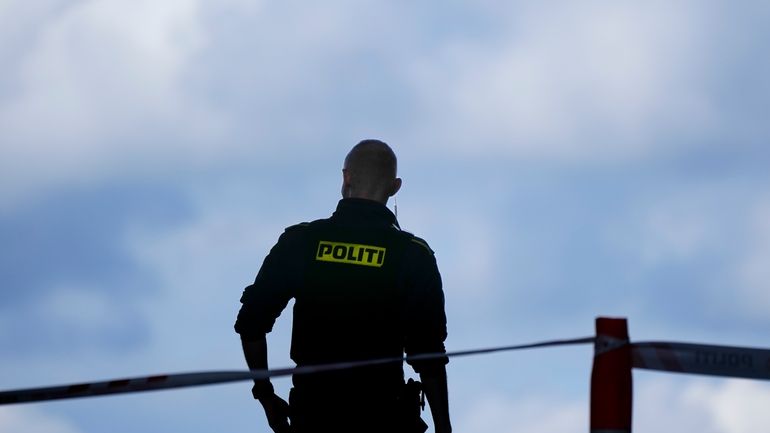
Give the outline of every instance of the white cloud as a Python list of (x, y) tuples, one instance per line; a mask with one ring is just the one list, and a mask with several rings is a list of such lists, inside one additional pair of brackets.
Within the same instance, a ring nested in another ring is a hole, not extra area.
[[(215, 6), (199, 0), (137, 1), (104, 0), (68, 3), (41, 26), (20, 61), (8, 66), (20, 75), (19, 88), (0, 105), (0, 127), (4, 132), (0, 173), (0, 206), (38, 190), (74, 183), (91, 183), (115, 176), (162, 176), (170, 167), (195, 170), (219, 162), (241, 161), (244, 155), (259, 161), (286, 154), (321, 152), (332, 134), (347, 136), (379, 130), (429, 152), (438, 147), (454, 155), (530, 156), (571, 160), (632, 158), (665, 149), (671, 142), (655, 135), (672, 129), (705, 134), (718, 123), (700, 78), (709, 46), (707, 9), (698, 4), (583, 2), (579, 4), (482, 4), (471, 12), (495, 24), (474, 38), (471, 32), (448, 35), (426, 28), (419, 8), (344, 1), (314, 5), (272, 4), (254, 0), (232, 0)], [(377, 118), (392, 118), (400, 102), (416, 115), (399, 127)], [(292, 142), (291, 151), (265, 142)]]
[[(185, 369), (199, 369), (203, 366), (242, 365), (237, 336), (232, 329), (238, 309), (241, 290), (252, 282), (265, 256), (289, 222), (245, 199), (255, 191), (231, 188), (226, 191), (211, 191), (196, 196), (196, 218), (186, 224), (159, 232), (153, 228), (131, 227), (123, 236), (127, 248), (137, 262), (156, 275), (160, 290), (147, 299), (141, 307), (147, 318), (152, 341), (146, 349), (154, 368)], [(281, 355), (278, 365), (288, 365), (288, 349), (271, 351), (271, 355)], [(180, 334), (180, 327), (186, 330)]]
[[(188, 160), (210, 155), (215, 150), (195, 145), (215, 133), (221, 125), (216, 113), (204, 108), (185, 92), (183, 78), (192, 56), (206, 43), (199, 21), (198, 0), (176, 0), (158, 3), (147, 0), (132, 2), (109, 0), (76, 2), (63, 7), (40, 26), (37, 36), (26, 42), (28, 48), (17, 64), (8, 66), (18, 69), (19, 83), (12, 96), (0, 102), (0, 125), (3, 130), (1, 200), (22, 198), (31, 191), (61, 182), (87, 182), (95, 177), (114, 175), (136, 165), (136, 160), (151, 161), (171, 157)], [(164, 131), (173, 131), (174, 140), (157, 145)]]
[(688, 262), (718, 245), (724, 230), (720, 206), (719, 195), (729, 193), (711, 185), (710, 188), (698, 188), (668, 191), (651, 199), (642, 199), (630, 204), (631, 208), (626, 212), (618, 214), (604, 232), (609, 244), (627, 254), (643, 266), (655, 266), (667, 263)]
[(455, 420), (454, 428), (458, 431), (498, 433), (514, 433), (518, 432), (539, 433), (584, 433), (588, 428), (588, 408), (586, 404), (581, 402), (568, 402), (549, 399), (526, 398), (519, 400), (513, 400), (505, 395), (489, 394), (475, 399), (465, 414), (459, 419)]
[[(636, 374), (634, 388), (633, 431), (639, 433), (693, 432), (712, 433), (752, 433), (761, 430), (770, 423), (770, 414), (766, 409), (770, 401), (770, 386), (766, 383), (743, 380), (706, 378), (702, 376), (677, 376), (653, 373)], [(516, 398), (500, 393), (484, 394), (465, 399), (468, 405), (456, 413), (455, 428), (459, 431), (501, 433), (507, 432), (560, 433), (584, 432), (588, 430), (590, 406), (587, 398), (574, 400), (551, 396), (533, 396), (528, 392), (529, 396)]]
[(633, 431), (639, 433), (691, 432), (714, 433), (725, 433), (715, 429), (711, 415), (701, 401), (694, 398), (694, 390), (700, 386), (699, 381), (707, 380), (700, 377), (681, 377), (666, 376), (659, 373), (654, 373), (653, 377), (647, 374), (642, 379), (635, 373), (633, 413)]
[(495, 271), (499, 266), (499, 245), (492, 231), (493, 224), (488, 215), (474, 210), (476, 206), (469, 206), (464, 209), (444, 207), (451, 202), (423, 201), (408, 203), (408, 218), (402, 221), (403, 228), (425, 239), (435, 249), (438, 263), (449, 296), (458, 296), (465, 302), (493, 301), (494, 297), (492, 279)]
[(0, 431), (11, 433), (77, 433), (81, 431), (74, 425), (68, 421), (57, 416), (50, 415), (38, 409), (25, 407), (12, 407), (0, 407)]
[(659, 376), (643, 380), (636, 380), (639, 385), (635, 393), (634, 416), (634, 431), (640, 433), (690, 431), (696, 431), (706, 433), (752, 433), (761, 430), (770, 423), (770, 414), (766, 409), (770, 401), (770, 386), (764, 382), (730, 379), (717, 380), (697, 376), (689, 377), (673, 377)]
[(522, 272), (509, 272), (509, 268), (520, 265), (517, 258), (510, 255), (520, 253), (526, 254), (518, 244), (502, 237), (499, 228), (501, 223), (499, 211), (495, 206), (488, 206), (490, 196), (496, 196), (494, 191), (477, 192), (474, 196), (460, 189), (447, 196), (444, 191), (438, 192), (426, 189), (427, 198), (422, 198), (421, 192), (405, 192), (399, 199), (399, 220), (403, 229), (425, 239), (434, 251), (441, 276), (445, 293), (447, 314), (452, 317), (449, 327), (453, 327), (452, 323), (468, 322), (464, 331), (487, 324), (494, 319), (490, 312), (500, 305), (501, 299), (511, 295), (512, 291), (525, 290), (526, 284), (521, 282)]
[(740, 296), (740, 302), (749, 314), (765, 319), (770, 311), (770, 200), (765, 200), (756, 205), (750, 214), (746, 226), (749, 233), (746, 251), (738, 261), (736, 266), (734, 279)]
[(656, 134), (673, 129), (690, 132), (714, 120), (708, 99), (700, 87), (701, 55), (709, 48), (705, 36), (708, 29), (700, 6), (666, 2), (625, 3), (593, 1), (576, 3), (538, 3), (534, 6), (496, 9), (498, 5), (488, 11), (491, 16), (500, 15), (505, 23), (494, 37), (476, 41), (463, 40), (447, 45), (437, 54), (421, 62), (414, 69), (415, 87), (423, 102), (421, 122), (425, 128), (415, 141), (440, 143), (442, 148), (465, 154), (490, 154), (575, 160), (633, 158), (671, 145), (656, 139)]
[(109, 294), (96, 290), (88, 290), (82, 287), (74, 286), (58, 286), (35, 307), (40, 315), (58, 326), (71, 326), (84, 331), (99, 329), (109, 329), (115, 325), (117, 317), (124, 314), (125, 306), (110, 298)]
[(701, 400), (712, 414), (717, 428), (726, 433), (753, 433), (770, 425), (770, 412), (766, 411), (770, 403), (770, 388), (766, 383), (732, 380), (720, 386), (703, 386), (693, 390), (692, 398)]
[[(151, 1), (94, 0), (71, 3), (37, 14), (49, 17), (23, 47), (23, 55), (6, 66), (20, 76), (16, 87), (9, 98), (0, 100), (0, 129), (4, 130), (0, 156), (0, 206), (9, 206), (40, 190), (93, 183), (117, 177), (150, 177), (194, 171), (225, 162), (243, 164), (244, 154), (257, 164), (281, 154), (292, 158), (323, 146), (319, 139), (330, 130), (339, 130), (336, 105), (338, 90), (347, 87), (346, 66), (371, 47), (388, 58), (402, 54), (392, 41), (406, 39), (401, 30), (384, 39), (380, 36), (388, 29), (386, 22), (400, 16), (387, 7), (375, 8), (363, 3), (343, 1), (315, 5), (269, 4), (256, 0), (231, 0), (215, 4), (196, 0)], [(291, 137), (292, 148), (267, 144), (282, 141), (274, 137)], [(17, 17), (29, 12), (20, 5), (7, 12)], [(357, 124), (350, 129), (370, 130)], [(368, 88), (369, 79), (357, 86)], [(368, 22), (363, 33), (361, 22)]]
[(708, 300), (707, 310), (712, 308), (725, 314), (728, 308), (743, 317), (764, 320), (770, 310), (770, 239), (770, 201), (763, 195), (756, 195), (742, 182), (711, 182), (702, 184), (679, 186), (638, 200), (628, 209), (612, 217), (603, 234), (609, 248), (627, 256), (630, 268), (643, 273), (658, 267), (689, 269), (685, 266), (709, 262), (709, 268), (702, 271), (711, 283), (699, 289), (701, 306)]

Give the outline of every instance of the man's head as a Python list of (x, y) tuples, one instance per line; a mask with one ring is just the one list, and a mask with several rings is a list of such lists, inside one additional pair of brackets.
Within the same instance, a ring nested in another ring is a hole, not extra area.
[(397, 159), (391, 148), (384, 142), (370, 139), (361, 141), (349, 152), (344, 161), (343, 171), (342, 198), (362, 198), (376, 201), (386, 204), (389, 197), (395, 195), (401, 187), (401, 179), (396, 177), (397, 173)]

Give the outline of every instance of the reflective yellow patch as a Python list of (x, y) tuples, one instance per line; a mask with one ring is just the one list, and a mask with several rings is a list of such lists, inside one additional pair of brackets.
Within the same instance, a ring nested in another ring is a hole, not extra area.
[(351, 264), (376, 267), (381, 267), (384, 262), (386, 248), (368, 245), (345, 243), (325, 241), (319, 241), (316, 257), (316, 260), (321, 261)]

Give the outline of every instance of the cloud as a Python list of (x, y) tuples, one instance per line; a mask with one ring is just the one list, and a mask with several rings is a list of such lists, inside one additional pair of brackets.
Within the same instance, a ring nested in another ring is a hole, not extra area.
[(634, 432), (695, 431), (709, 433), (747, 433), (756, 431), (770, 422), (770, 417), (765, 409), (770, 401), (770, 388), (766, 383), (732, 379), (717, 380), (701, 377), (670, 377), (661, 376), (637, 381), (640, 385), (635, 395), (634, 413)]
[[(7, 71), (13, 71), (14, 88), (0, 97), (0, 125), (4, 132), (0, 176), (0, 206), (8, 206), (41, 190), (103, 181), (114, 177), (137, 178), (194, 177), (223, 167), (240, 169), (281, 159), (313, 161), (333, 149), (342, 149), (364, 136), (385, 136), (430, 156), (439, 148), (448, 158), (461, 159), (469, 155), (566, 161), (624, 161), (692, 149), (698, 142), (713, 141), (724, 122), (735, 118), (714, 102), (715, 95), (730, 92), (707, 75), (719, 64), (711, 35), (714, 10), (695, 3), (608, 3), (596, 0), (579, 4), (537, 5), (482, 3), (475, 7), (448, 6), (444, 8), (342, 1), (314, 5), (276, 4), (252, 0), (233, 0), (214, 4), (193, 0), (123, 2), (109, 0), (68, 3), (50, 2), (31, 11), (15, 2), (7, 13), (33, 23), (34, 35), (16, 30), (12, 39), (26, 41), (9, 47)], [(738, 57), (734, 61), (736, 71), (749, 60)], [(722, 50), (735, 51), (728, 37)], [(767, 128), (743, 128), (761, 135)]]
[(41, 300), (39, 307), (39, 315), (56, 324), (57, 327), (71, 327), (81, 331), (105, 330), (115, 332), (111, 329), (126, 319), (120, 320), (118, 316), (125, 314), (125, 309), (118, 304), (117, 300), (111, 298), (105, 293), (94, 290), (86, 290), (76, 287), (61, 287), (52, 290), (50, 294)]
[(65, 419), (51, 415), (41, 410), (23, 407), (2, 407), (0, 410), (0, 431), (7, 432), (42, 433), (78, 433), (82, 431)]
[[(729, 379), (717, 379), (694, 376), (675, 376), (643, 373), (635, 375), (635, 383), (633, 417), (633, 431), (641, 433), (686, 431), (696, 431), (706, 433), (748, 433), (756, 431), (770, 422), (770, 416), (765, 409), (770, 402), (770, 388), (766, 383)], [(517, 432), (522, 431), (541, 433), (575, 433), (587, 431), (589, 423), (589, 404), (587, 399), (571, 399), (562, 397), (533, 395), (518, 397), (497, 393), (478, 394), (463, 400), (470, 403), (461, 410), (456, 412), (455, 427), (462, 431), (483, 431), (493, 433)]]
[[(388, 110), (378, 99), (395, 94), (391, 87), (399, 74), (389, 71), (400, 65), (400, 45), (409, 45), (403, 30), (381, 39), (389, 21), (400, 15), (393, 9), (343, 1), (329, 4), (296, 6), (239, 0), (210, 4), (196, 0), (124, 2), (111, 0), (49, 5), (37, 14), (34, 37), (13, 49), (22, 53), (10, 57), (6, 70), (14, 71), (14, 87), (0, 102), (0, 127), (5, 131), (0, 161), (0, 207), (10, 207), (43, 191), (120, 179), (167, 179), (177, 176), (187, 178), (221, 168), (246, 170), (278, 158), (315, 160), (318, 154), (327, 154), (330, 147), (347, 147), (364, 136), (388, 131), (382, 125), (404, 110)], [(20, 5), (7, 12), (17, 17), (30, 12)], [(407, 106), (391, 99), (387, 106)]]
[(19, 349), (5, 357), (24, 357), (44, 351), (61, 356), (78, 356), (84, 350), (102, 346), (112, 349), (132, 350), (143, 337), (142, 318), (137, 315), (136, 303), (158, 290), (154, 275), (135, 262), (122, 243), (122, 238), (131, 228), (147, 226), (160, 230), (180, 224), (186, 214), (184, 202), (164, 188), (156, 186), (149, 188), (132, 185), (95, 185), (86, 189), (67, 189), (34, 206), (10, 211), (0, 216), (0, 234), (4, 247), (0, 252), (0, 274), (5, 285), (0, 291), (0, 314), (8, 319), (8, 324), (0, 333), (1, 343)]
[(588, 411), (586, 405), (580, 402), (568, 402), (551, 399), (526, 398), (518, 400), (514, 400), (504, 395), (489, 394), (476, 397), (467, 412), (459, 419), (454, 421), (457, 431), (500, 433), (528, 432), (535, 433), (582, 433), (588, 428)]
[[(267, 209), (247, 198), (255, 192), (248, 188), (232, 185), (226, 190), (214, 189), (198, 193), (193, 199), (194, 218), (170, 228), (159, 229), (152, 226), (139, 226), (128, 229), (122, 239), (129, 254), (146, 270), (156, 276), (159, 290), (141, 302), (141, 309), (148, 322), (151, 341), (145, 351), (152, 368), (199, 369), (204, 366), (243, 365), (237, 337), (232, 328), (238, 309), (242, 289), (252, 282), (262, 261), (285, 227), (292, 224), (292, 217), (281, 217), (281, 211)], [(277, 365), (288, 365), (288, 348), (271, 350), (271, 354), (280, 356)]]
[(709, 380), (703, 378), (663, 376), (656, 372), (654, 376), (635, 374), (633, 416), (633, 431), (640, 433), (687, 431), (696, 431), (706, 433), (727, 433), (716, 429), (711, 415), (701, 401), (695, 398), (695, 389), (701, 386), (698, 381)]
[[(770, 207), (765, 193), (756, 187), (768, 183), (765, 175), (716, 174), (695, 182), (688, 180), (690, 176), (676, 173), (659, 176), (634, 192), (634, 201), (625, 202), (620, 210), (609, 215), (599, 234), (609, 255), (618, 257), (630, 282), (629, 287), (636, 289), (636, 307), (650, 308), (658, 320), (667, 318), (676, 322), (689, 322), (693, 332), (702, 332), (705, 328), (716, 335), (723, 333), (726, 326), (735, 327), (745, 335), (753, 334), (755, 329), (766, 322), (770, 304), (767, 267), (770, 251), (767, 246), (770, 242)], [(687, 321), (682, 320), (686, 308), (689, 317)], [(698, 321), (700, 330), (693, 328)], [(691, 308), (696, 301), (700, 307)], [(729, 316), (728, 324), (721, 323)]]
[(716, 426), (725, 433), (748, 433), (757, 431), (757, 429), (770, 424), (770, 415), (766, 409), (770, 403), (770, 388), (764, 383), (745, 381), (731, 380), (721, 386), (702, 386), (692, 390), (692, 398), (704, 405), (712, 415)]
[[(616, 215), (616, 219), (604, 230), (608, 243), (633, 257), (637, 264), (646, 267), (652, 267), (696, 260), (710, 249), (716, 248), (723, 236), (722, 229), (722, 221), (725, 217), (720, 211), (720, 203), (715, 198), (715, 188), (694, 187), (675, 187), (670, 190), (628, 204), (626, 212)], [(730, 194), (723, 190), (719, 194)], [(659, 189), (658, 185), (650, 189)]]
[(4, 132), (2, 152), (0, 198), (2, 202), (25, 198), (30, 192), (51, 187), (58, 182), (80, 184), (135, 169), (140, 160), (146, 168), (173, 157), (187, 162), (211, 154), (213, 149), (195, 145), (216, 134), (219, 125), (217, 115), (198, 103), (184, 88), (184, 77), (192, 57), (206, 43), (198, 20), (198, 2), (194, 0), (174, 0), (160, 4), (151, 1), (125, 2), (110, 0), (76, 2), (60, 8), (37, 26), (37, 33), (17, 62), (8, 66), (18, 72), (17, 89), (8, 97), (0, 101), (0, 125)]
[(492, 281), (496, 269), (499, 265), (499, 246), (492, 231), (494, 225), (493, 217), (476, 205), (469, 204), (479, 197), (467, 199), (467, 207), (460, 209), (455, 208), (453, 199), (441, 200), (434, 196), (434, 200), (425, 200), (415, 201), (412, 197), (401, 200), (401, 222), (404, 229), (426, 239), (435, 251), (440, 270), (449, 296), (456, 296), (467, 306), (466, 302), (491, 301), (496, 298)]
[(672, 143), (661, 138), (672, 133), (704, 138), (717, 119), (702, 76), (704, 54), (708, 49), (708, 21), (699, 5), (672, 4), (664, 2), (619, 3), (593, 2), (561, 3), (555, 9), (551, 3), (506, 8), (496, 4), (488, 10), (494, 24), (484, 38), (450, 41), (434, 54), (414, 63), (412, 70), (421, 105), (420, 124), (425, 127), (414, 141), (440, 143), (442, 150), (471, 155), (495, 155), (526, 158), (566, 160), (627, 160), (669, 151)]
[(770, 253), (770, 200), (761, 200), (750, 212), (747, 218), (746, 225), (749, 233), (747, 245), (745, 251), (737, 261), (734, 272), (734, 279), (741, 306), (751, 315), (760, 318), (766, 318), (770, 310)]

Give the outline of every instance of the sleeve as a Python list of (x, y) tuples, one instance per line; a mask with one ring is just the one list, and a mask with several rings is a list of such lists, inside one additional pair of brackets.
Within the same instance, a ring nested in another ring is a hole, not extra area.
[(282, 235), (266, 257), (253, 283), (245, 288), (240, 300), (242, 304), (235, 323), (235, 331), (243, 337), (263, 335), (271, 331), (275, 322), (293, 295), (294, 283), (291, 279), (297, 275), (293, 265), (292, 255), (296, 247), (296, 243), (288, 231)]
[[(410, 267), (408, 276), (406, 322), (405, 350), (408, 356), (426, 353), (446, 353), (444, 342), (447, 336), (447, 323), (444, 304), (444, 297), (441, 278), (434, 255), (431, 250), (422, 248), (417, 250), (416, 257), (408, 261)], [(449, 361), (447, 357), (432, 360), (414, 361), (409, 362), (417, 373), (422, 373), (432, 367), (443, 366)]]

